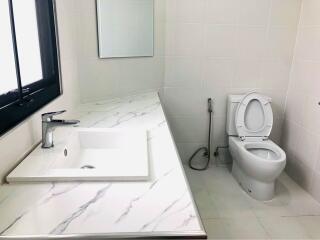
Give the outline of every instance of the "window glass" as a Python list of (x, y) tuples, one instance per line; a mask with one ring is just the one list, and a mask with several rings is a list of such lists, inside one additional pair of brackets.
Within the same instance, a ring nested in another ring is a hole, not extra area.
[(29, 116), (57, 97), (61, 94), (58, 53), (55, 24), (54, 0), (0, 0), (0, 136), (24, 120)]
[(35, 0), (13, 0), (13, 7), (15, 23), (16, 36), (19, 59), (21, 79), (21, 82), (23, 86), (27, 85), (40, 80), (43, 78), (39, 39), (38, 27)]
[(15, 67), (13, 47), (12, 40), (10, 20), (8, 4), (8, 1), (4, 0), (0, 0), (0, 27), (1, 31), (0, 40), (0, 74), (1, 72), (0, 79), (0, 95), (16, 89), (17, 89), (17, 83)]

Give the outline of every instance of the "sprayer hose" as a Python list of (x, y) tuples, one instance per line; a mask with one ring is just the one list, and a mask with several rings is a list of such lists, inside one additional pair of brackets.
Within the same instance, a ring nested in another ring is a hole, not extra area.
[[(211, 141), (212, 123), (212, 108), (209, 107), (209, 127), (208, 142), (208, 146), (206, 147), (202, 147), (196, 150), (189, 159), (188, 163), (190, 168), (194, 170), (201, 171), (207, 170), (209, 166), (211, 159)], [(204, 151), (204, 155), (207, 159), (205, 166), (202, 168), (193, 167), (192, 162), (197, 154), (202, 151)], [(210, 102), (209, 104), (211, 104)]]

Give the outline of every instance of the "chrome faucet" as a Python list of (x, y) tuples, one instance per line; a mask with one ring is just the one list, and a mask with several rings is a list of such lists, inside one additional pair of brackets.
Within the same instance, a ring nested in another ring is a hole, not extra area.
[(54, 112), (50, 112), (42, 114), (42, 148), (51, 148), (54, 146), (53, 141), (53, 131), (54, 131), (56, 127), (72, 125), (75, 125), (81, 122), (77, 120), (63, 120), (53, 119), (54, 115), (59, 115), (67, 111), (64, 110), (62, 111)]

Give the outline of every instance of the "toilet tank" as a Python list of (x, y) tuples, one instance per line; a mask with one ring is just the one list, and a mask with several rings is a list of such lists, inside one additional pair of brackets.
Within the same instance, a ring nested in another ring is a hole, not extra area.
[(230, 95), (228, 96), (227, 105), (227, 114), (226, 131), (228, 136), (238, 136), (235, 124), (235, 116), (238, 105), (243, 97), (243, 95)]

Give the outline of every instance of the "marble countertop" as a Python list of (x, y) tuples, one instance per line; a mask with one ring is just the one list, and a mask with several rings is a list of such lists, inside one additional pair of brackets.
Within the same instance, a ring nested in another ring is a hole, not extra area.
[[(62, 238), (71, 237), (86, 238), (90, 237), (94, 238), (159, 237), (202, 237), (206, 235), (193, 200), (190, 190), (157, 93), (148, 93), (135, 96), (112, 100), (80, 105), (76, 112), (76, 117), (81, 120), (80, 127), (115, 128), (140, 128), (148, 130), (148, 143), (150, 163), (150, 181), (144, 182), (91, 182), (24, 184), (9, 184), (0, 186), (0, 238), (49, 238), (53, 237)], [(68, 130), (60, 128), (55, 131), (55, 146), (64, 145)], [(44, 154), (50, 154), (50, 150), (42, 150), (39, 145), (33, 153), (43, 158)], [(44, 160), (42, 164), (47, 164)]]

